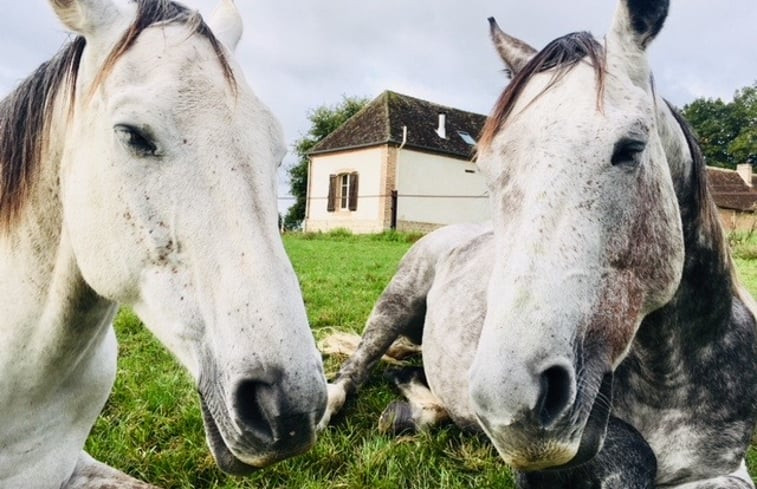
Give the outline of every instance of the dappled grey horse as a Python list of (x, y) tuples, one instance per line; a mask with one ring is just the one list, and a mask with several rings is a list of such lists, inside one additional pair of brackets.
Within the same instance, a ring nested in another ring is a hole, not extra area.
[(514, 78), (496, 105), (480, 139), (478, 163), (488, 182), (493, 214), (493, 226), (459, 225), (441, 229), (420, 240), (404, 257), (398, 271), (373, 309), (357, 352), (347, 360), (330, 387), (326, 421), (362, 383), (379, 358), (399, 335), (423, 342), (423, 372), (430, 391), (422, 383), (424, 375), (411, 374), (397, 381), (410, 402), (393, 406), (387, 418), (396, 428), (425, 426), (447, 415), (461, 427), (484, 431), (506, 462), (516, 469), (520, 487), (673, 488), (679, 489), (752, 488), (744, 459), (756, 421), (757, 345), (752, 299), (738, 284), (718, 217), (708, 191), (703, 158), (687, 124), (654, 90), (645, 50), (663, 26), (668, 10), (668, 1), (621, 0), (604, 44), (583, 32), (558, 38), (539, 52), (505, 33), (491, 20), (493, 40)]
[(44, 489), (147, 488), (144, 484), (92, 459), (82, 447), (111, 390), (116, 372), (116, 337), (111, 323), (119, 303), (128, 305), (190, 372), (199, 392), (208, 443), (221, 470), (241, 475), (309, 449), (315, 441), (315, 426), (326, 405), (326, 383), (319, 354), (310, 331), (299, 286), (278, 232), (275, 188), (276, 170), (286, 149), (278, 122), (250, 89), (232, 55), (241, 34), (241, 19), (232, 1), (224, 0), (209, 26), (199, 14), (169, 0), (49, 0), (59, 19), (78, 35), (0, 103), (0, 489)]

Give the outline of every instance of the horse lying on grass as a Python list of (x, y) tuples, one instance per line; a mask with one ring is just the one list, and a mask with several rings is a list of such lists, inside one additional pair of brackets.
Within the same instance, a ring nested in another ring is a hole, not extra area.
[(668, 10), (668, 1), (621, 0), (604, 44), (583, 32), (560, 37), (539, 52), (505, 33), (490, 18), (493, 40), (514, 78), (497, 103), (478, 143), (478, 164), (487, 179), (493, 212), (493, 226), (460, 225), (444, 228), (423, 238), (409, 251), (372, 311), (357, 351), (346, 362), (329, 388), (329, 405), (322, 426), (362, 384), (379, 358), (400, 335), (423, 343), (423, 375), (409, 375), (398, 382), (409, 403), (396, 403), (384, 417), (398, 429), (419, 428), (449, 416), (460, 427), (485, 431), (504, 460), (516, 470), (519, 487), (729, 489), (754, 488), (743, 461), (757, 418), (757, 332), (751, 298), (738, 284), (716, 210), (708, 192), (703, 157), (686, 123), (654, 90), (645, 50), (663, 26)]
[(197, 382), (208, 442), (219, 466), (228, 473), (243, 474), (306, 450), (315, 442), (315, 426), (326, 405), (326, 384), (319, 355), (310, 332), (298, 283), (278, 234), (275, 189), (276, 169), (285, 151), (279, 124), (252, 92), (230, 56), (241, 35), (241, 20), (231, 0), (224, 0), (211, 28), (197, 13), (169, 0), (50, 0), (51, 7), (66, 26), (80, 35), (0, 104), (0, 488), (49, 489), (152, 488), (98, 462), (82, 451), (86, 438), (111, 390), (116, 370), (116, 341), (111, 322), (119, 304), (130, 305), (146, 325), (179, 359)]

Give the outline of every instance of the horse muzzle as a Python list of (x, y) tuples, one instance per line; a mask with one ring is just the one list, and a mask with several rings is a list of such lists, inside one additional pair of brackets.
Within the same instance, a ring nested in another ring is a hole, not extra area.
[(282, 382), (267, 383), (248, 378), (232, 384), (230, 402), (219, 396), (221, 389), (201, 383), (200, 390), (201, 405), (208, 443), (219, 468), (225, 472), (235, 475), (244, 475), (284, 459), (303, 453), (314, 445), (316, 438), (316, 426), (325, 409), (326, 401), (325, 380), (321, 390), (318, 382), (310, 387), (310, 395), (294, 400), (290, 389)]
[[(510, 410), (502, 409), (503, 405), (493, 398), (475, 390), (483, 388), (472, 381), (471, 397), (480, 425), (497, 449), (504, 461), (514, 468), (521, 471), (560, 470), (583, 464), (595, 456), (601, 448), (606, 432), (611, 405), (612, 387), (612, 372), (600, 377), (602, 382), (595, 382), (595, 387), (581, 390), (580, 385), (586, 386), (592, 382), (576, 382), (572, 369), (557, 364), (534, 376), (533, 395), (519, 404), (509, 403)], [(520, 387), (509, 392), (511, 398), (527, 389)]]

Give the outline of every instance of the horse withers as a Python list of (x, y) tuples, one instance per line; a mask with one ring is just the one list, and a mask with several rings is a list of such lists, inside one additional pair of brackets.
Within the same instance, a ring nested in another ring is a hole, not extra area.
[(111, 389), (116, 369), (116, 340), (111, 323), (118, 304), (129, 305), (190, 372), (197, 383), (209, 446), (222, 470), (240, 475), (304, 451), (315, 442), (315, 425), (326, 405), (326, 385), (319, 354), (309, 329), (299, 286), (278, 234), (275, 188), (277, 166), (285, 151), (279, 123), (251, 91), (231, 56), (241, 34), (241, 20), (232, 0), (223, 0), (210, 26), (195, 12), (169, 0), (50, 0), (53, 9), (64, 25), (79, 35), (0, 103), (0, 420), (0, 488), (148, 487), (84, 454), (84, 442)]
[[(539, 51), (506, 34), (491, 20), (492, 37), (513, 78), (497, 103), (478, 142), (478, 163), (489, 185), (493, 226), (460, 225), (444, 228), (423, 238), (409, 251), (369, 318), (360, 346), (329, 387), (329, 407), (323, 423), (342, 405), (345, 397), (359, 387), (381, 354), (399, 335), (422, 339), (424, 372), (430, 390), (423, 391), (418, 381), (400, 381), (401, 391), (414, 396), (405, 407), (393, 405), (391, 416), (401, 427), (421, 425), (448, 415), (459, 426), (484, 431), (505, 461), (517, 470), (520, 487), (673, 488), (679, 489), (754, 488), (743, 461), (757, 417), (757, 335), (751, 297), (738, 284), (716, 210), (709, 195), (703, 158), (686, 122), (655, 92), (645, 51), (667, 19), (668, 1), (621, 0), (604, 44), (585, 32), (563, 36)], [(433, 416), (435, 405), (447, 414)]]

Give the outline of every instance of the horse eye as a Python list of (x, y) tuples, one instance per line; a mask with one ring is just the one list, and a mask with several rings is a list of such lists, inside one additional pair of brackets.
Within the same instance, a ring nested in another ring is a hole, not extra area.
[(621, 165), (634, 166), (638, 165), (640, 161), (640, 156), (646, 147), (646, 142), (644, 141), (628, 139), (622, 139), (615, 144), (611, 162), (613, 166)]
[(116, 134), (124, 146), (135, 154), (136, 156), (141, 157), (159, 156), (156, 145), (148, 134), (136, 127), (124, 124), (118, 124), (113, 128)]

